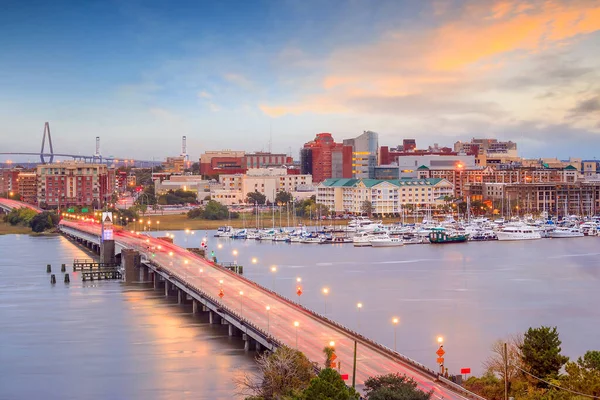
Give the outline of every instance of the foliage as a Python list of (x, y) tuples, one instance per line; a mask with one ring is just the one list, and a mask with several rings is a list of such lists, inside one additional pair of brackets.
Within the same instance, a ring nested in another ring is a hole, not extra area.
[(120, 215), (123, 219), (122, 223), (126, 226), (129, 223), (133, 223), (133, 220), (139, 218), (137, 211), (135, 207), (130, 207), (129, 209), (121, 210), (120, 211)]
[(33, 232), (42, 232), (49, 229), (52, 229), (58, 225), (59, 219), (58, 215), (53, 212), (43, 211), (45, 212), (40, 213), (36, 215), (30, 220), (29, 224)]
[(332, 347), (326, 346), (323, 350), (323, 352), (325, 356), (325, 363), (324, 361), (325, 368), (331, 368), (332, 366), (332, 360), (334, 353), (334, 348)]
[(276, 195), (275, 199), (275, 203), (278, 204), (287, 204), (291, 202), (292, 200), (292, 194), (288, 192), (284, 191), (279, 191)]
[(428, 400), (431, 398), (433, 391), (426, 393), (417, 388), (417, 382), (405, 375), (401, 375), (397, 373), (390, 373), (390, 374), (372, 377), (368, 378), (365, 382), (365, 392), (368, 400)]
[(346, 400), (359, 399), (359, 395), (352, 387), (347, 387), (345, 383), (338, 372), (330, 368), (326, 368), (321, 371), (318, 376), (312, 379), (308, 388), (304, 390), (301, 396), (297, 397), (298, 399), (315, 400)]
[(149, 205), (158, 203), (156, 198), (155, 195), (154, 183), (149, 185), (145, 186), (143, 192), (138, 195), (135, 202), (136, 204), (145, 205)]
[(189, 203), (196, 203), (196, 193), (191, 191), (186, 191), (179, 189), (175, 190), (170, 190), (165, 194), (159, 196), (157, 200), (158, 204), (165, 205), (181, 205)]
[(257, 204), (260, 205), (264, 205), (266, 202), (266, 196), (258, 191), (253, 191), (255, 192), (249, 192), (246, 199), (247, 203)]
[[(551, 328), (542, 325), (540, 328), (531, 328), (525, 333), (523, 343), (520, 348), (522, 352), (522, 360), (527, 371), (533, 375), (544, 379), (548, 378), (557, 379), (560, 370), (568, 360), (568, 357), (561, 355), (561, 343), (556, 327)], [(542, 382), (538, 382), (539, 388), (548, 386)]]
[(4, 193), (0, 193), (0, 198), (5, 198), (13, 200), (20, 201), (22, 200), (21, 195), (18, 193), (13, 192), (12, 196), (11, 194), (10, 196), (10, 192), (2, 192)]
[[(507, 376), (509, 385), (509, 389), (513, 381), (519, 378), (522, 374), (519, 368), (523, 368), (521, 348), (523, 344), (523, 335), (521, 334), (510, 335), (506, 340), (498, 340), (491, 345), (492, 354), (483, 364), (487, 372), (499, 377), (504, 382), (505, 368), (505, 363), (507, 360)], [(505, 360), (504, 343), (507, 344), (507, 356)]]
[(465, 388), (489, 400), (499, 400), (504, 399), (504, 382), (497, 377), (495, 374), (488, 370), (482, 377), (471, 376), (462, 384)]
[(204, 208), (200, 207), (188, 211), (187, 216), (188, 219), (196, 219), (219, 220), (224, 220), (230, 218), (235, 219), (239, 218), (239, 214), (235, 212), (230, 213), (227, 207), (214, 200), (209, 200)]
[(577, 362), (568, 362), (565, 367), (566, 376), (561, 377), (561, 386), (571, 390), (587, 394), (593, 396), (600, 396), (600, 351), (587, 351), (583, 357), (579, 357)]
[(244, 394), (251, 395), (245, 399), (263, 399), (300, 398), (302, 391), (307, 388), (313, 377), (315, 376), (313, 364), (308, 360), (304, 354), (296, 350), (283, 345), (274, 352), (270, 354), (264, 353), (257, 357), (258, 370), (260, 371), (258, 375), (252, 375), (248, 374), (236, 382)]
[(15, 208), (10, 211), (4, 218), (4, 220), (14, 226), (19, 224), (25, 226), (30, 226), (30, 222), (37, 214), (37, 212), (29, 208), (25, 207), (21, 207), (19, 208)]
[(361, 213), (366, 214), (369, 216), (371, 216), (374, 208), (371, 202), (372, 201), (366, 200), (362, 202), (361, 207)]

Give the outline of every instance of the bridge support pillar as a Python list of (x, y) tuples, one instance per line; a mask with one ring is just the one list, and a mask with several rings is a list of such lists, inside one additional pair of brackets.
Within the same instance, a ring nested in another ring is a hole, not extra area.
[(255, 341), (255, 350), (256, 352), (260, 352), (262, 349), (262, 348), (261, 344), (257, 341)]
[(235, 336), (235, 330), (236, 328), (231, 324), (229, 324), (229, 333), (228, 331), (229, 336)]
[(169, 290), (170, 282), (167, 280), (165, 280), (165, 297), (168, 297), (169, 295)]
[(206, 305), (202, 305), (201, 309), (203, 313), (204, 312), (209, 312), (209, 309)]
[(122, 256), (122, 260), (125, 272), (125, 279), (126, 283), (131, 283), (141, 281), (143, 281), (142, 276), (143, 275), (142, 270), (144, 267), (141, 266), (141, 257), (138, 251), (130, 249), (123, 249), (121, 254)]
[(194, 299), (192, 301), (192, 312), (193, 314), (197, 314), (198, 312), (198, 301)]
[(212, 311), (209, 311), (209, 323), (212, 324), (219, 324), (221, 320), (221, 317), (216, 313)]
[(115, 244), (114, 240), (102, 240), (100, 248), (100, 263), (115, 264)]
[(178, 303), (179, 304), (183, 304), (185, 302), (185, 298), (186, 294), (183, 290), (179, 289), (177, 289)]
[(153, 287), (155, 290), (159, 288), (160, 284), (160, 277), (156, 272), (152, 274), (153, 278)]
[(247, 334), (243, 334), (241, 338), (245, 341), (244, 348), (245, 351), (249, 351), (251, 348), (252, 342), (254, 342), (254, 340), (250, 338)]

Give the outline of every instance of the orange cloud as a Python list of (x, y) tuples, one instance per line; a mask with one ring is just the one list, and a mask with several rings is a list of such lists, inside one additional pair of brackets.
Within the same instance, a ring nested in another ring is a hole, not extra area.
[[(585, 36), (600, 30), (600, 2), (544, 0), (537, 1), (501, 0), (494, 2), (472, 0), (463, 9), (461, 14), (434, 28), (416, 31), (403, 31), (389, 32), (371, 44), (355, 47), (338, 49), (331, 54), (325, 66), (321, 80), (314, 84), (315, 92), (295, 104), (283, 105), (261, 105), (262, 111), (275, 117), (288, 113), (298, 114), (308, 112), (323, 113), (326, 109), (338, 112), (355, 111), (360, 98), (379, 98), (421, 95), (460, 97), (472, 96), (471, 88), (475, 82), (483, 80), (495, 71), (501, 71), (511, 61), (573, 43)], [(434, 10), (436, 18), (444, 18), (452, 9), (444, 6), (444, 2), (436, 2)]]

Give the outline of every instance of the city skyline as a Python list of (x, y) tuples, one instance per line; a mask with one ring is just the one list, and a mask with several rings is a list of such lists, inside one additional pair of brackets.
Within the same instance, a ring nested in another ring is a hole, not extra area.
[(598, 81), (600, 31), (600, 3), (595, 1), (506, 1), (480, 2), (470, 1), (397, 2), (277, 2), (179, 3), (173, 9), (157, 2), (141, 5), (131, 2), (97, 3), (88, 2), (12, 3), (0, 17), (0, 42), (7, 56), (0, 63), (0, 115), (4, 121), (2, 151), (38, 151), (44, 121), (51, 121), (55, 152), (93, 154), (96, 136), (102, 137), (102, 154), (143, 159), (162, 158), (180, 153), (182, 135), (187, 136), (189, 157), (195, 161), (202, 152), (213, 149), (268, 150), (271, 136), (273, 152), (291, 152), (295, 159), (301, 146), (320, 132), (331, 132), (336, 140), (355, 137), (367, 129), (380, 133), (380, 145), (395, 146), (405, 138), (415, 138), (421, 148), (434, 143), (447, 146), (479, 136), (516, 141), (523, 157), (593, 158), (600, 143), (600, 87)]

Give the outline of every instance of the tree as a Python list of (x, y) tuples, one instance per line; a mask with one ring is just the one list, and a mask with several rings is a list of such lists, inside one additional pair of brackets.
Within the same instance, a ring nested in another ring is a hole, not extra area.
[[(522, 353), (522, 360), (527, 371), (534, 376), (544, 379), (558, 379), (559, 371), (568, 360), (568, 357), (561, 355), (561, 343), (556, 327), (551, 328), (542, 325), (540, 328), (529, 328), (524, 337), (523, 343), (520, 348)], [(548, 387), (545, 383), (538, 381), (538, 387)]]
[(275, 199), (275, 203), (278, 204), (286, 204), (292, 201), (292, 197), (291, 193), (284, 191), (279, 191), (276, 195)]
[(303, 390), (307, 388), (311, 380), (315, 375), (313, 364), (308, 360), (304, 354), (287, 346), (283, 346), (276, 349), (276, 351), (270, 354), (264, 353), (257, 357), (257, 361), (259, 374), (246, 374), (236, 382), (243, 394), (254, 396), (248, 398), (276, 399), (293, 396), (297, 398), (301, 396)]
[(471, 376), (462, 384), (466, 389), (475, 393), (489, 400), (504, 400), (504, 383), (495, 374), (488, 370), (482, 377)]
[(338, 372), (330, 368), (326, 368), (321, 371), (318, 376), (312, 379), (308, 388), (304, 390), (299, 399), (312, 400), (359, 400), (359, 394), (352, 388), (347, 386)]
[(327, 346), (323, 349), (323, 352), (325, 356), (325, 363), (324, 361), (325, 368), (330, 368), (332, 367), (333, 357), (335, 349), (333, 347)]
[(365, 382), (365, 393), (368, 400), (428, 400), (431, 398), (433, 391), (426, 393), (417, 388), (417, 382), (405, 375), (401, 375), (397, 373), (389, 373), (391, 374), (377, 376), (368, 378)]
[(371, 202), (372, 201), (366, 200), (361, 203), (361, 213), (366, 214), (367, 214), (370, 218), (373, 212), (373, 206)]
[(187, 216), (188, 219), (197, 219), (202, 218), (202, 217), (204, 214), (204, 209), (200, 207), (198, 207), (188, 211)]
[(229, 212), (227, 207), (214, 200), (210, 200), (207, 204), (204, 209), (203, 218), (210, 220), (220, 220), (227, 219), (229, 215)]
[[(508, 366), (507, 371), (507, 378), (510, 387), (511, 383), (522, 375), (522, 374), (519, 368), (523, 368), (522, 355), (521, 348), (523, 344), (523, 335), (521, 334), (510, 335), (506, 340), (498, 340), (491, 345), (492, 354), (482, 363), (487, 372), (499, 377), (504, 382), (505, 368), (505, 362), (507, 361)], [(504, 344), (505, 342), (507, 345), (507, 357), (505, 357)]]
[(45, 211), (36, 215), (30, 220), (29, 224), (33, 232), (42, 232), (46, 230), (54, 228), (59, 222), (59, 216), (52, 212)]
[(568, 362), (565, 367), (566, 375), (561, 378), (561, 386), (568, 389), (587, 394), (591, 396), (600, 396), (600, 351), (587, 351), (583, 357), (579, 357), (577, 362)]
[(254, 204), (263, 205), (266, 203), (266, 196), (258, 191), (253, 191), (255, 192), (249, 192), (247, 195), (247, 202), (250, 203)]

